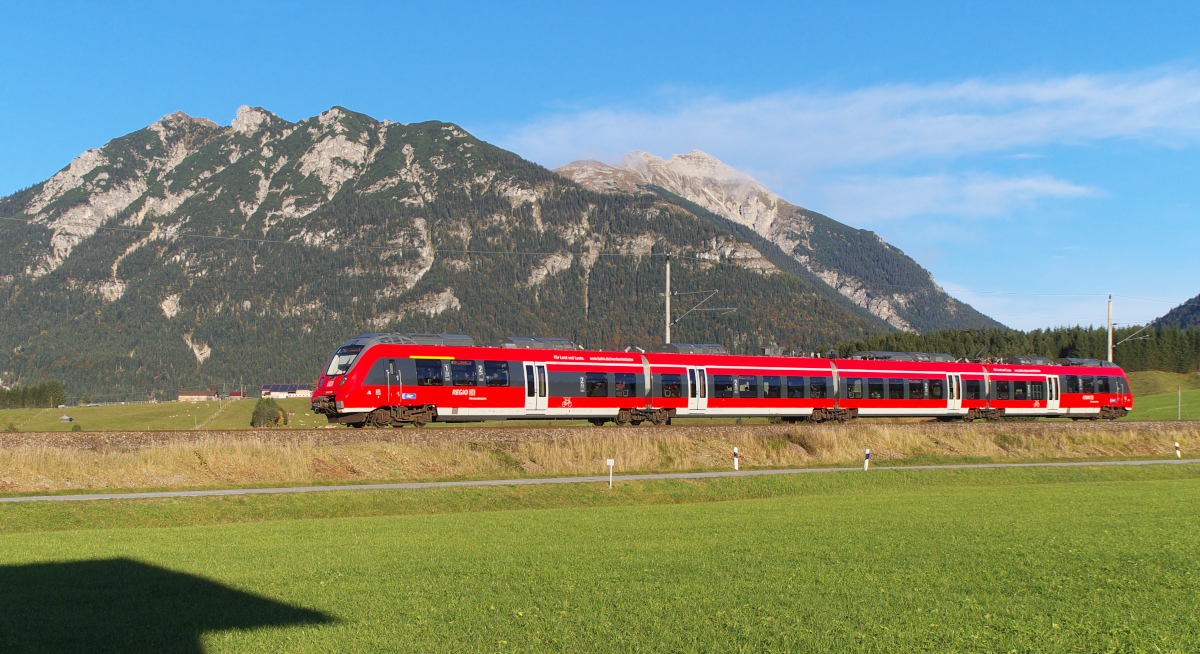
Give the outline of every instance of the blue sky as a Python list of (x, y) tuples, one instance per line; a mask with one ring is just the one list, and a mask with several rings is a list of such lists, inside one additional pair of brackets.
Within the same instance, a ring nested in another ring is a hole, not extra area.
[(1104, 322), (1104, 294), (1115, 293), (1117, 323), (1146, 322), (1199, 292), (1200, 111), (1200, 4), (1144, 2), (688, 3), (424, 3), (33, 3), (9, 2), (0, 9), (0, 196), (47, 178), (80, 153), (178, 110), (228, 125), (240, 105), (262, 106), (289, 120), (306, 118), (336, 105), (395, 121), (446, 120), (550, 168), (584, 157), (613, 161), (635, 148), (665, 157), (699, 148), (754, 176), (786, 199), (859, 228), (872, 229), (926, 266), (951, 293), (1015, 328)]

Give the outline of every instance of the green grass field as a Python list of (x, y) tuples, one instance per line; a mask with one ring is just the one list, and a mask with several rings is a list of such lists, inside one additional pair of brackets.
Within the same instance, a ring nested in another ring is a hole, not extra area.
[(1200, 638), (1200, 621), (1194, 609), (1200, 548), (1200, 468), (1189, 465), (1123, 469), (1019, 469), (952, 471), (884, 471), (678, 482), (620, 483), (612, 492), (601, 486), (449, 489), (426, 492), (332, 493), (299, 497), (202, 498), (74, 504), (0, 505), (0, 651), (87, 651), (111, 649), (164, 652), (553, 651), (1193, 651)]
[(1193, 420), (1200, 419), (1200, 390), (1182, 390), (1182, 412), (1178, 408), (1179, 396), (1176, 392), (1172, 392), (1136, 398), (1134, 404), (1134, 409), (1124, 418), (1128, 420), (1175, 420), (1180, 412), (1183, 420)]
[(1181, 386), (1184, 391), (1193, 390), (1200, 390), (1200, 375), (1172, 373), (1156, 371), (1141, 371), (1126, 374), (1136, 399), (1144, 396), (1157, 395), (1176, 391)]

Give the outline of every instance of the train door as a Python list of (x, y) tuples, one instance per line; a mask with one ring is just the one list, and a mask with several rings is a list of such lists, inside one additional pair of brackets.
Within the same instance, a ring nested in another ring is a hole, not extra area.
[(961, 380), (961, 375), (953, 374), (947, 376), (947, 395), (948, 403), (947, 408), (953, 411), (961, 408), (961, 399), (962, 395)]
[(548, 405), (548, 397), (547, 378), (545, 365), (531, 362), (524, 362), (525, 382), (525, 408), (528, 413), (544, 413)]
[(1056, 375), (1046, 376), (1047, 386), (1047, 392), (1046, 405), (1047, 409), (1058, 411), (1059, 407), (1059, 377)]
[(688, 405), (689, 411), (704, 411), (707, 407), (707, 382), (705, 369), (701, 368), (688, 368), (688, 374), (689, 388)]

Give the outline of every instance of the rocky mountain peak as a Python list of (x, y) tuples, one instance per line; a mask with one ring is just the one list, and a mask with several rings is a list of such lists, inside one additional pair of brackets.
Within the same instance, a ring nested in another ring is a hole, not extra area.
[(268, 123), (276, 116), (258, 107), (252, 108), (246, 105), (243, 105), (238, 108), (236, 116), (232, 122), (231, 126), (234, 131), (241, 134), (248, 135), (255, 134), (264, 123)]
[(655, 192), (651, 187), (660, 187), (728, 220), (751, 229), (780, 248), (818, 278), (861, 307), (900, 330), (915, 331), (957, 325), (969, 327), (999, 324), (945, 294), (925, 269), (870, 231), (856, 230), (824, 216), (789, 203), (750, 176), (701, 151), (694, 150), (686, 154), (675, 154), (666, 159), (641, 151), (629, 152), (616, 167), (594, 161), (575, 161), (555, 171), (594, 191), (642, 194)]

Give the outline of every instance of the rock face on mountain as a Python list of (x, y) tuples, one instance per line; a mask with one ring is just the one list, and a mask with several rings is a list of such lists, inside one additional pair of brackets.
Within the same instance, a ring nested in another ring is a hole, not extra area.
[(808, 272), (862, 308), (900, 330), (923, 331), (948, 328), (995, 327), (999, 324), (946, 294), (924, 268), (872, 232), (850, 228), (827, 217), (790, 204), (748, 176), (702, 152), (694, 151), (665, 160), (644, 152), (631, 152), (617, 168), (597, 161), (577, 161), (555, 170), (588, 188), (602, 192), (637, 195), (655, 192), (654, 186), (671, 192), (731, 221), (750, 228), (802, 265)]
[[(82, 154), (47, 181), (0, 200), (0, 382), (32, 383), (48, 377), (62, 380), (71, 398), (87, 392), (95, 399), (169, 397), (179, 388), (311, 381), (337, 344), (364, 331), (465, 332), (482, 344), (507, 335), (564, 336), (591, 348), (651, 347), (661, 341), (664, 255), (671, 253), (674, 289), (721, 289), (720, 304), (738, 307), (734, 314), (694, 313), (672, 329), (678, 342), (720, 342), (740, 353), (770, 344), (803, 351), (890, 330), (888, 325), (817, 282), (775, 245), (687, 200), (668, 194), (596, 192), (477, 139), (454, 124), (383, 122), (339, 107), (294, 123), (261, 109), (242, 107), (229, 127), (178, 113)], [(754, 217), (748, 225), (784, 223)], [(692, 192), (680, 177), (672, 188)]]

